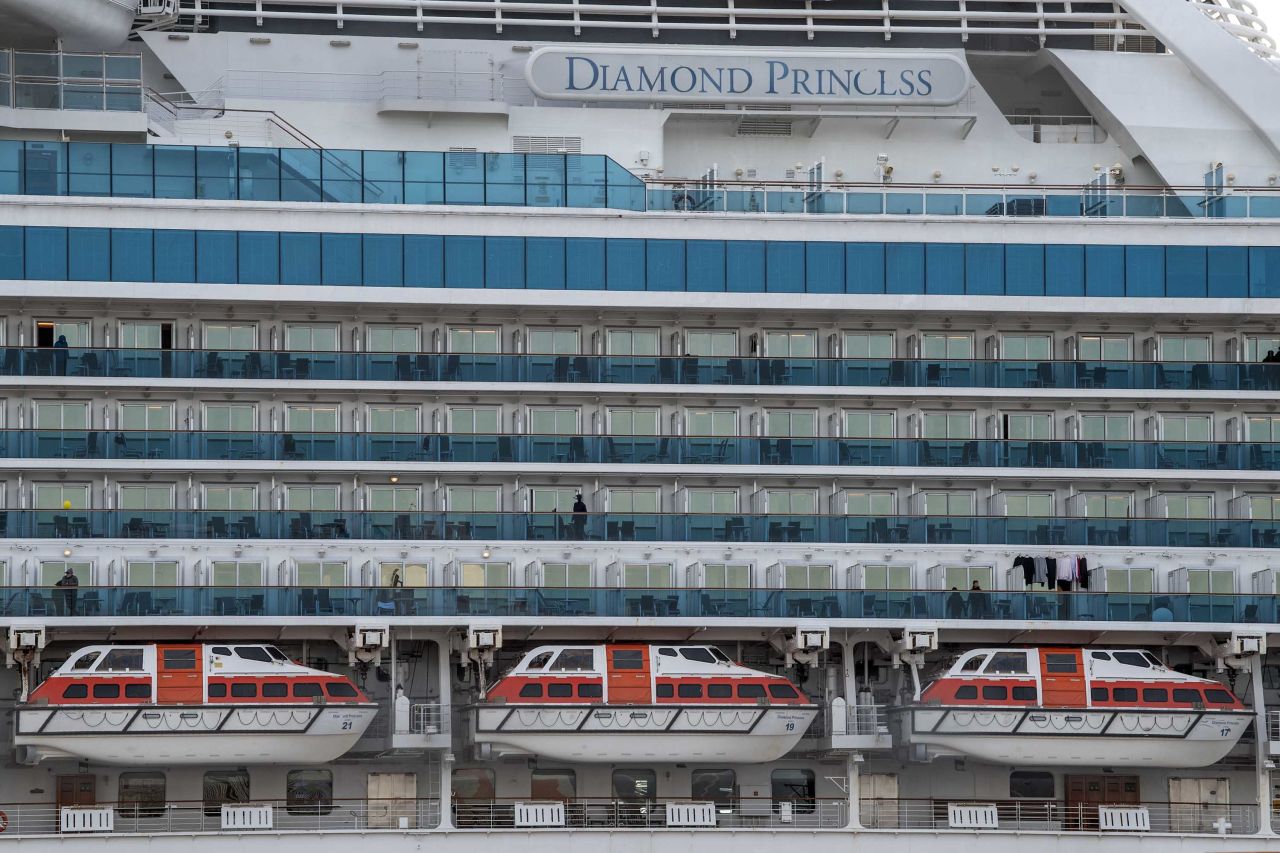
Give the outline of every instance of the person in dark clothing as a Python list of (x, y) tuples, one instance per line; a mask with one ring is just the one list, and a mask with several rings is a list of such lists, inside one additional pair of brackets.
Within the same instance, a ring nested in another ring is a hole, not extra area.
[(76, 611), (79, 580), (72, 567), (67, 567), (62, 578), (54, 585), (62, 590), (62, 595), (66, 615), (72, 616), (76, 615)]
[(987, 593), (983, 591), (978, 581), (974, 580), (971, 585), (968, 606), (969, 613), (970, 617), (979, 618), (988, 618), (991, 613), (991, 608)]
[(68, 353), (69, 345), (65, 335), (60, 335), (54, 344), (54, 358), (55, 374), (65, 376), (67, 372)]
[(964, 597), (957, 587), (952, 586), (950, 594), (947, 596), (946, 605), (947, 618), (960, 619), (964, 617), (965, 604)]
[(585, 531), (587, 508), (581, 493), (576, 493), (575, 500), (572, 509), (573, 518), (572, 523), (574, 538), (579, 539), (585, 538)]

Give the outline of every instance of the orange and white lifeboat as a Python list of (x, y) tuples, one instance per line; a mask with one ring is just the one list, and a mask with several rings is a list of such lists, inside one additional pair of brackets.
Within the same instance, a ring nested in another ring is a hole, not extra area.
[(538, 755), (565, 761), (604, 762), (721, 760), (737, 763), (769, 762), (782, 757), (797, 744), (816, 715), (818, 709), (786, 678), (737, 665), (714, 646), (614, 644), (606, 645), (567, 645), (545, 645), (528, 652), (517, 666), (491, 688), (474, 715), (474, 739), (498, 753)]
[(76, 651), (18, 707), (15, 743), (25, 763), (68, 758), (109, 764), (168, 765), (220, 763), (324, 763), (339, 757), (353, 746), (373, 720), (378, 708), (347, 678), (295, 664), (274, 646), (258, 644), (218, 644), (148, 645), (93, 645)]
[(923, 745), (931, 756), (963, 755), (1008, 765), (1089, 766), (1205, 767), (1219, 761), (1239, 742), (1253, 715), (1228, 688), (1215, 681), (1186, 675), (1167, 668), (1152, 653), (1138, 649), (1045, 648), (989, 648), (969, 651), (961, 656), (943, 676), (930, 683), (906, 715), (905, 737), (912, 743)]

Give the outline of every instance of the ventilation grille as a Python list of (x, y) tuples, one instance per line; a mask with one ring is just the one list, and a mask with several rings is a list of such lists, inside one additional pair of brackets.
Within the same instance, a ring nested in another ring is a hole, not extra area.
[(659, 105), (661, 109), (678, 110), (717, 110), (722, 111), (726, 109), (726, 105), (722, 103), (672, 102), (663, 102)]
[(737, 127), (736, 136), (745, 136), (788, 137), (792, 135), (792, 121), (788, 119), (764, 118), (749, 117), (741, 120)]
[[(1161, 52), (1161, 45), (1155, 36), (1141, 34), (1144, 32), (1140, 26), (1126, 21), (1121, 27), (1127, 31), (1132, 30), (1135, 34), (1125, 36), (1123, 42), (1119, 41), (1117, 36), (1112, 35), (1094, 36), (1094, 50), (1153, 54)], [(1099, 23), (1096, 27), (1101, 28), (1108, 25)]]
[(513, 136), (512, 141), (512, 150), (516, 153), (541, 154), (580, 154), (582, 150), (582, 137), (518, 136)]

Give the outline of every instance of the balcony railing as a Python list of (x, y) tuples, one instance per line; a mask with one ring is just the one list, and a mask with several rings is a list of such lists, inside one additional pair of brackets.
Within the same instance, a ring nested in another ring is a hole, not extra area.
[(311, 352), (118, 349), (102, 348), (0, 347), (0, 376), (52, 376), (199, 379), (420, 382), (517, 382), (571, 384), (637, 384), (722, 386), (812, 386), (912, 388), (919, 387), (1102, 390), (1280, 391), (1280, 363), (1203, 362), (1061, 361), (863, 358), (723, 358), (696, 356), (636, 356)]
[[(0, 107), (14, 107), (26, 109), (138, 112), (142, 111), (141, 57), (135, 54), (70, 53), (10, 50), (0, 50)], [(0, 191), (13, 192), (7, 189), (0, 177)], [(93, 169), (91, 161), (79, 167)], [(0, 165), (0, 172), (6, 171), (5, 165)], [(5, 156), (0, 153), (0, 164)]]
[[(495, 616), (826, 619), (1086, 621), (1090, 622), (1269, 623), (1277, 621), (1277, 597), (1261, 594), (1134, 593), (1013, 591), (740, 589), (553, 587), (325, 587), (291, 586), (220, 587), (197, 586), (157, 587), (130, 585), (68, 588), (0, 587), (0, 616), (40, 618), (83, 617), (245, 616), (250, 617), (484, 617)], [(874, 734), (883, 720), (880, 709), (850, 709), (847, 734)]]
[(150, 510), (0, 509), (0, 538), (43, 539), (230, 539), (432, 541), (457, 540), (483, 541), (746, 542), (810, 544), (937, 544), (1161, 547), (1280, 547), (1280, 519), (1074, 518), (1061, 517), (904, 515), (882, 516), (792, 514), (646, 513), (466, 512), (428, 511)]
[[(1132, 829), (1112, 829), (1102, 821), (1099, 804), (1065, 803), (1047, 800), (996, 800), (978, 797), (968, 800), (890, 799), (864, 799), (859, 803), (862, 826), (872, 829), (944, 830), (950, 828), (950, 808), (952, 804), (994, 805), (999, 826), (979, 831), (1116, 832), (1131, 835), (1138, 834)], [(1106, 806), (1100, 808), (1145, 809), (1150, 823), (1150, 832), (1175, 834), (1238, 835), (1253, 834), (1259, 830), (1258, 806), (1193, 803), (1145, 802)]]
[(950, 467), (1130, 469), (1194, 470), (1199, 471), (1280, 470), (1280, 443), (1246, 442), (1185, 442), (976, 440), (639, 436), (380, 433), (307, 433), (98, 430), (0, 430), (0, 459), (197, 460), (468, 463), (728, 465)]
[[(803, 829), (838, 829), (847, 825), (848, 801), (843, 799), (821, 799), (811, 798), (784, 800), (735, 798), (715, 802), (714, 823), (703, 824), (703, 828)], [(668, 800), (577, 798), (563, 801), (563, 823), (553, 824), (570, 828), (649, 829), (676, 826), (693, 829), (688, 823), (672, 824), (668, 822)], [(517, 801), (454, 799), (454, 824), (461, 829), (492, 829), (516, 827)], [(673, 801), (681, 806), (690, 804), (687, 800)]]

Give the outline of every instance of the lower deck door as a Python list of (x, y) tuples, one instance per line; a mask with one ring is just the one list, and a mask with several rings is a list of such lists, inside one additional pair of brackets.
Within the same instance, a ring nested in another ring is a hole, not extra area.
[(369, 773), (368, 778), (368, 828), (388, 829), (417, 828), (417, 776), (412, 773)]

